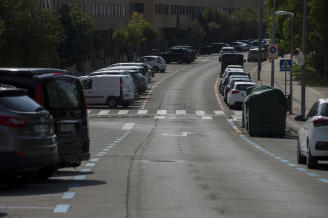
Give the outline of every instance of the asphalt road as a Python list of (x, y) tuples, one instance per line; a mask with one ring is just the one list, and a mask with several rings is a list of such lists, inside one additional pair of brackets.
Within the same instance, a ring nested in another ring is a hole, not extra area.
[[(215, 92), (215, 87), (219, 65), (217, 56), (201, 57), (192, 64), (168, 64), (168, 72), (157, 74), (148, 92), (141, 97), (139, 101), (129, 107), (110, 110), (104, 107), (89, 108), (89, 122), (92, 158), (80, 167), (61, 170), (45, 183), (28, 185), (23, 188), (0, 187), (0, 217), (121, 217), (130, 218), (134, 217), (157, 218), (172, 217), (176, 218), (223, 217), (327, 217), (328, 211), (327, 203), (328, 197), (328, 165), (323, 164), (316, 170), (309, 170), (303, 165), (296, 164), (296, 137), (289, 134), (284, 138), (264, 138), (248, 137), (240, 127), (240, 111), (226, 110), (220, 98)], [(246, 70), (253, 71), (256, 63), (246, 63)]]

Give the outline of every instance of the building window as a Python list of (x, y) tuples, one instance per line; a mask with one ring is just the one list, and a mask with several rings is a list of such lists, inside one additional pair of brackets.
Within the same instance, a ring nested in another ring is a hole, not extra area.
[(126, 9), (124, 5), (122, 8), (122, 16), (124, 16), (125, 18), (126, 14)]
[(132, 14), (134, 13), (132, 12), (137, 12), (141, 14), (145, 13), (144, 12), (144, 3), (130, 3), (129, 6), (129, 13)]

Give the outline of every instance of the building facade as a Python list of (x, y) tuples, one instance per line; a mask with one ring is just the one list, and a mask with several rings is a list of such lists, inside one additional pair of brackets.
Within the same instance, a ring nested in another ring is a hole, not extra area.
[(136, 12), (143, 13), (146, 20), (152, 24), (156, 28), (178, 28), (182, 25), (196, 18), (201, 13), (204, 8), (216, 8), (223, 12), (231, 12), (232, 10), (244, 7), (258, 7), (259, 3), (259, 0), (177, 0), (129, 0), (129, 14)]

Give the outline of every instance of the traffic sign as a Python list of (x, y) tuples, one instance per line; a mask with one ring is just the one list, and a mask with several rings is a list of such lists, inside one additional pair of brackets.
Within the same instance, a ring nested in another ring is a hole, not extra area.
[(292, 63), (291, 59), (281, 59), (280, 62), (280, 71), (292, 71)]
[(269, 44), (268, 49), (268, 58), (271, 59), (277, 59), (278, 57), (278, 46), (275, 44)]

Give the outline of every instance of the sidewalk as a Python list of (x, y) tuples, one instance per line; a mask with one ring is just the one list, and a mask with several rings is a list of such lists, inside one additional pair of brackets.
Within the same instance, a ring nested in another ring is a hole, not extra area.
[[(296, 122), (294, 117), (301, 114), (301, 84), (297, 81), (293, 79), (293, 106), (292, 110), (293, 114), (289, 114), (287, 111), (286, 124), (288, 129), (297, 135), (297, 131), (302, 124), (302, 122)], [(305, 96), (306, 115), (311, 108), (314, 103), (320, 98), (328, 98), (328, 87), (306, 87)], [(290, 85), (289, 87), (290, 79), (290, 74), (291, 73), (287, 72), (287, 93), (285, 93), (285, 72), (280, 72), (280, 58), (275, 61), (275, 80), (274, 87), (279, 89), (287, 95), (289, 95)], [(257, 80), (257, 67), (251, 71), (253, 80), (258, 84), (267, 85), (271, 85), (271, 61), (266, 61), (262, 63), (262, 68), (260, 81)], [(290, 55), (285, 55), (284, 59), (288, 59)]]

